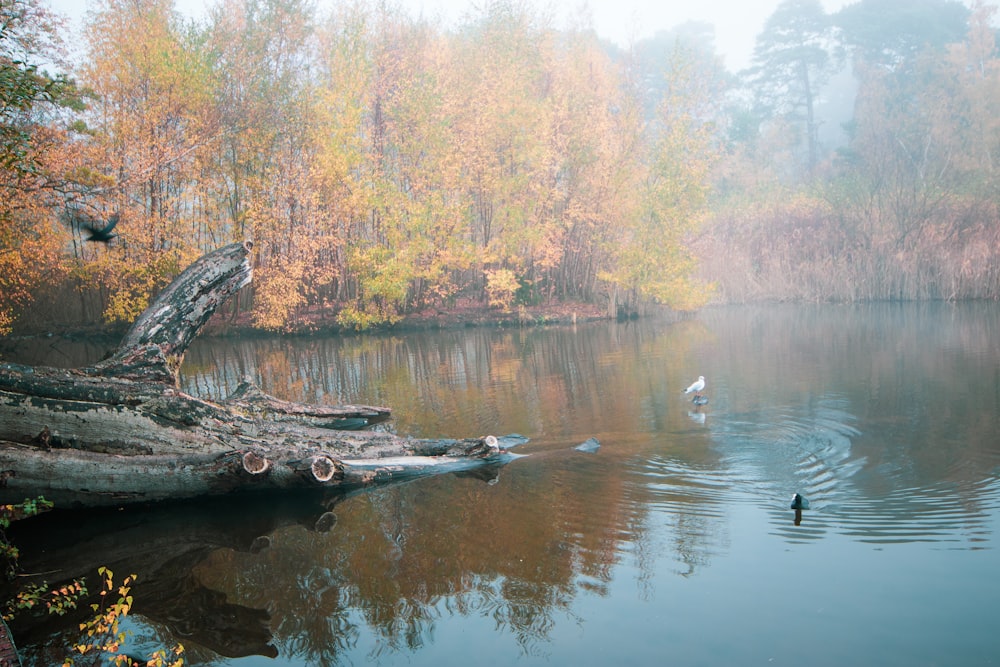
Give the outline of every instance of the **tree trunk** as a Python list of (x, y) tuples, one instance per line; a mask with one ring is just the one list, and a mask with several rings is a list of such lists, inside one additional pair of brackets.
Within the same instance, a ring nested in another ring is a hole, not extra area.
[(217, 308), (251, 280), (250, 242), (227, 246), (199, 259), (166, 288), (138, 319), (110, 358), (89, 368), (68, 370), (0, 364), (0, 500), (8, 503), (41, 494), (59, 506), (96, 506), (230, 493), (245, 490), (288, 489), (322, 486), (346, 488), (408, 476), (455, 470), (511, 460), (507, 449), (524, 441), (520, 436), (449, 439), (412, 439), (385, 432), (338, 430), (348, 423), (388, 419), (389, 408), (359, 405), (317, 406), (293, 403), (270, 397), (245, 380), (229, 399), (217, 404), (180, 392), (177, 374), (186, 349)]

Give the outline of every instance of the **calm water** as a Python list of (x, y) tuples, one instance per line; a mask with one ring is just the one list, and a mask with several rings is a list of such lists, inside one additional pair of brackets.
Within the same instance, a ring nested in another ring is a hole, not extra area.
[[(393, 430), (424, 437), (519, 433), (531, 437), (520, 458), (498, 470), (428, 478), (351, 495), (245, 498), (89, 514), (51, 515), (17, 533), (29, 569), (76, 577), (101, 564), (139, 575), (132, 628), (140, 647), (182, 641), (188, 662), (245, 667), (287, 665), (806, 665), (1000, 665), (1000, 555), (1000, 307), (938, 304), (859, 307), (764, 307), (709, 310), (681, 324), (651, 321), (546, 329), (458, 331), (346, 338), (196, 342), (183, 367), (185, 389), (203, 397), (224, 397), (247, 374), (275, 396), (308, 402), (382, 404), (394, 408)], [(54, 625), (22, 629), (21, 648), (38, 665), (60, 662), (67, 637)], [(707, 376), (709, 405), (696, 410), (680, 391), (699, 375)], [(788, 503), (796, 491), (811, 502), (798, 525)], [(596, 454), (573, 450), (590, 436), (602, 443)]]

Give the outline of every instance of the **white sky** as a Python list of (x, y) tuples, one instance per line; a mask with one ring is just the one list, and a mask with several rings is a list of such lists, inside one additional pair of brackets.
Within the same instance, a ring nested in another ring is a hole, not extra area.
[[(594, 28), (600, 36), (623, 46), (640, 39), (650, 37), (660, 30), (666, 30), (691, 20), (707, 22), (715, 26), (717, 51), (724, 56), (727, 68), (734, 71), (747, 67), (756, 37), (767, 18), (779, 4), (779, 0), (542, 0), (536, 6), (552, 8), (556, 27), (566, 24), (570, 17), (579, 15), (581, 7), (589, 10)], [(457, 20), (472, 9), (489, 0), (396, 0), (415, 16), (440, 17), (447, 21)], [(91, 0), (47, 0), (54, 9), (78, 21)], [(177, 8), (188, 15), (199, 15), (209, 2), (198, 0), (175, 0)], [(856, 0), (821, 0), (826, 12), (833, 12)], [(329, 6), (338, 0), (315, 0), (320, 7)]]

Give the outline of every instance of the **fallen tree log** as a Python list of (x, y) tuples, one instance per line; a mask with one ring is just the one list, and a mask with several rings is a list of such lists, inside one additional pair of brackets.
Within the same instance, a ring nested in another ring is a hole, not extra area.
[(338, 424), (384, 421), (391, 414), (389, 408), (363, 405), (322, 406), (293, 403), (266, 395), (246, 379), (228, 399), (215, 403), (179, 391), (178, 373), (187, 347), (218, 307), (251, 280), (250, 243), (229, 245), (201, 258), (179, 275), (135, 322), (111, 357), (89, 368), (67, 370), (0, 363), (0, 501), (15, 502), (39, 494), (61, 506), (95, 506), (223, 494), (244, 490), (289, 489), (317, 486), (350, 487), (409, 476), (464, 469), (514, 458), (507, 450), (525, 440), (519, 436), (454, 439), (415, 439), (381, 431), (338, 430)]

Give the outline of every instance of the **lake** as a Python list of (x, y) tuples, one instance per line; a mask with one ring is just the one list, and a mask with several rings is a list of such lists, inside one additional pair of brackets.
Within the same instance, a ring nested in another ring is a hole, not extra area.
[[(223, 397), (246, 375), (271, 394), (297, 402), (386, 404), (394, 410), (389, 429), (421, 437), (522, 434), (531, 440), (514, 451), (525, 455), (502, 467), (425, 478), (355, 493), (231, 498), (83, 513), (56, 512), (15, 527), (26, 569), (60, 579), (108, 564), (117, 574), (138, 573), (131, 628), (135, 652), (182, 642), (188, 663), (239, 667), (293, 665), (756, 665), (994, 665), (1000, 663), (1000, 556), (1000, 306), (936, 303), (850, 306), (769, 306), (712, 308), (679, 323), (655, 319), (546, 328), (470, 329), (363, 336), (195, 341), (182, 370), (185, 390), (204, 397)], [(14, 629), (28, 665), (60, 664), (70, 637), (66, 620)], [(53, 342), (38, 354), (53, 364), (89, 362), (104, 349)], [(697, 408), (681, 391), (703, 374), (709, 404)], [(789, 507), (794, 492), (810, 502), (798, 516)], [(601, 443), (595, 452), (575, 449), (591, 437)]]

